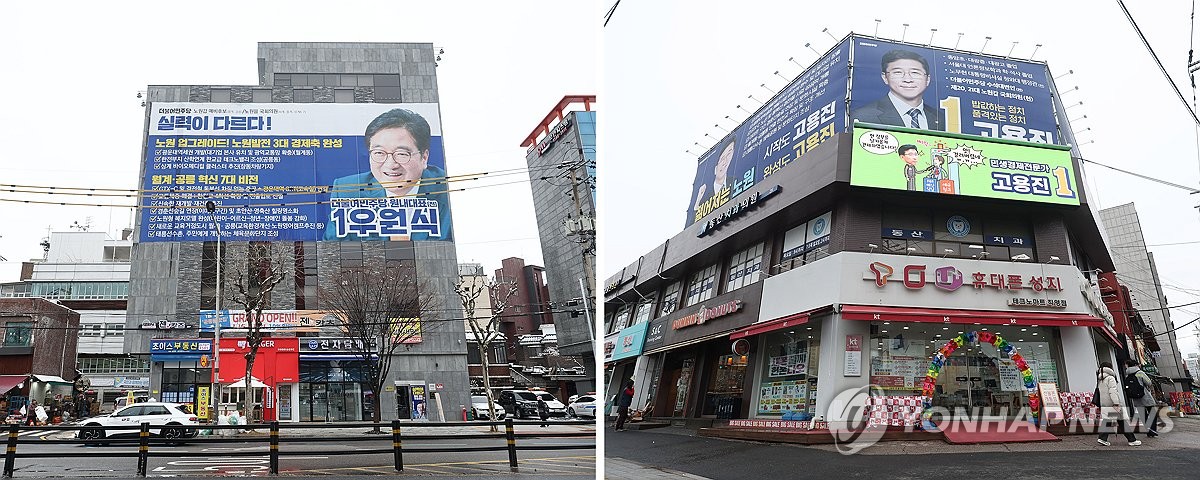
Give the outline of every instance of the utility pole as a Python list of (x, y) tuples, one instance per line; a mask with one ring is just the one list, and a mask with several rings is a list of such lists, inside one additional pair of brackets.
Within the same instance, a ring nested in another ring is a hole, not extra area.
[(582, 178), (578, 173), (579, 167), (584, 167), (588, 161), (583, 155), (582, 147), (579, 147), (581, 161), (572, 166), (569, 172), (571, 179), (571, 194), (575, 209), (575, 219), (567, 219), (564, 226), (566, 235), (579, 237), (578, 243), (582, 244), (582, 256), (584, 272), (584, 280), (588, 289), (583, 293), (585, 297), (592, 294), (596, 291), (594, 268), (595, 242), (595, 224), (594, 211), (585, 212), (580, 197), (580, 183), (587, 183), (588, 176), (585, 169)]

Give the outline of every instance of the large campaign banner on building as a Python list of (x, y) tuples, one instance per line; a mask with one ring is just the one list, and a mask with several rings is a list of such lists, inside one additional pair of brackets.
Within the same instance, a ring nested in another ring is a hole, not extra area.
[(701, 157), (691, 192), (685, 226), (690, 225), (725, 205), (820, 144), (846, 129), (845, 99), (849, 72), (849, 41), (833, 49), (785, 87), (750, 117)]
[(957, 195), (1071, 205), (1079, 205), (1078, 186), (1069, 147), (1022, 142), (899, 128), (886, 129), (856, 124), (852, 133), (854, 137), (851, 168), (851, 185), (949, 195)]
[(852, 37), (854, 66), (851, 87), (850, 117), (852, 121), (1018, 140), (1039, 143), (1059, 143), (1052, 101), (1051, 81), (1045, 64), (890, 42), (872, 38)]
[[(213, 215), (219, 224), (221, 241), (405, 240), (454, 240), (437, 103), (405, 104), (281, 104), (157, 103), (151, 104), (141, 202), (139, 241), (217, 241)], [(205, 208), (210, 200), (216, 207), (212, 215)]]

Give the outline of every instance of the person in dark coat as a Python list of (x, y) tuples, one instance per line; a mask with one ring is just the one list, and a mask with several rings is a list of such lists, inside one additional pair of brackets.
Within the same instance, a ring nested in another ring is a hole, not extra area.
[(537, 410), (541, 421), (544, 422), (539, 426), (544, 427), (548, 426), (545, 422), (549, 419), (549, 409), (548, 405), (543, 398), (539, 397), (537, 403)]
[(618, 397), (617, 404), (618, 408), (618, 412), (615, 431), (624, 431), (624, 422), (628, 419), (630, 406), (631, 406), (634, 394), (634, 382), (632, 378), (626, 382), (626, 383)]

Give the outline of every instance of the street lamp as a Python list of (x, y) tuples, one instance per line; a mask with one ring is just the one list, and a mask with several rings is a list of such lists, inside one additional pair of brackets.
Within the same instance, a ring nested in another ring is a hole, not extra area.
[(212, 420), (216, 420), (220, 397), (218, 373), (219, 369), (219, 348), (221, 321), (221, 287), (222, 283), (221, 270), (222, 261), (221, 250), (221, 233), (215, 213), (216, 204), (212, 201), (207, 201), (205, 207), (214, 224), (217, 238), (216, 253), (216, 287), (212, 365), (212, 374), (210, 379), (212, 383), (210, 394), (212, 405), (210, 416)]

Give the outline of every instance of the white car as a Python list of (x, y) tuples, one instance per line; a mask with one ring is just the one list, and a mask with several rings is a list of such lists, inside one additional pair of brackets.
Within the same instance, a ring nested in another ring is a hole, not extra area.
[(111, 436), (126, 435), (138, 435), (142, 422), (151, 424), (150, 433), (171, 440), (193, 437), (197, 435), (198, 420), (196, 416), (186, 412), (180, 404), (163, 402), (144, 402), (127, 406), (117, 410), (110, 414), (84, 419), (78, 423), (83, 426), (100, 428), (81, 429), (76, 436), (83, 440), (96, 440)]
[(553, 417), (558, 416), (567, 416), (567, 411), (566, 406), (551, 394), (543, 392), (537, 392), (536, 394), (538, 398), (544, 401), (547, 405), (549, 412), (549, 416)]
[(568, 405), (568, 414), (573, 417), (588, 417), (595, 418), (596, 414), (596, 410), (595, 397), (590, 395), (580, 395), (573, 402)]
[[(481, 395), (471, 396), (473, 418), (480, 420), (490, 420), (490, 411), (487, 396)], [(496, 420), (501, 420), (505, 419), (507, 415), (504, 407), (498, 401), (494, 401), (494, 405), (497, 416)]]

